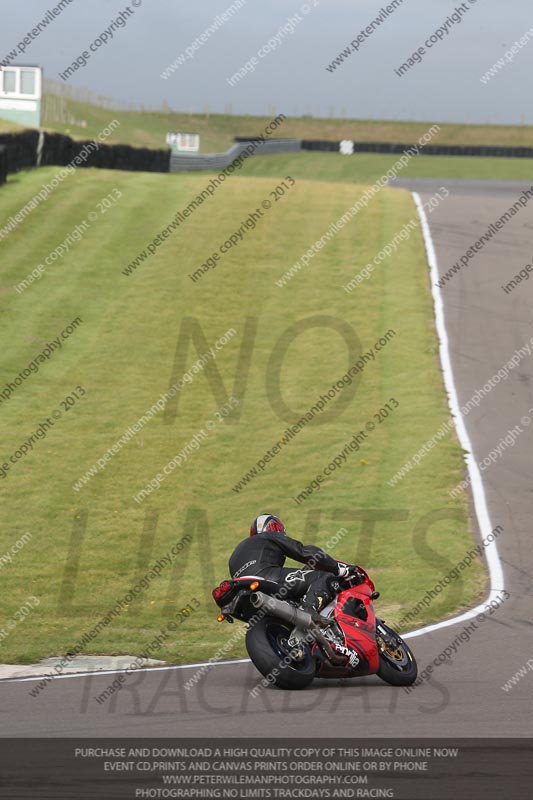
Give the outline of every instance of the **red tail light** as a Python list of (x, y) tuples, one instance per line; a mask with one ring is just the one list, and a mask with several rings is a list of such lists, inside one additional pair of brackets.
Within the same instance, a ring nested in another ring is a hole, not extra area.
[(221, 582), (219, 586), (212, 591), (212, 595), (215, 600), (219, 600), (225, 594), (231, 590), (232, 584), (226, 580)]

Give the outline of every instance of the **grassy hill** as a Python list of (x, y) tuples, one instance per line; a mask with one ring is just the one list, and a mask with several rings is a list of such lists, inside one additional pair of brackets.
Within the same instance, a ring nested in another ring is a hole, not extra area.
[[(447, 418), (423, 245), (419, 229), (351, 295), (341, 289), (416, 213), (409, 193), (385, 189), (281, 289), (276, 282), (361, 195), (364, 186), (302, 179), (275, 201), (276, 178), (249, 176), (230, 179), (127, 277), (122, 271), (205, 185), (205, 175), (157, 175), (78, 169), (2, 241), (0, 326), (3, 342), (0, 387), (12, 382), (58, 336), (62, 344), (2, 402), (2, 452), (0, 462), (10, 466), (0, 484), (3, 513), (0, 553), (6, 552), (27, 531), (33, 537), (2, 570), (3, 603), (0, 612), (1, 662), (28, 662), (68, 651), (186, 534), (193, 540), (84, 650), (89, 653), (138, 653), (173, 619), (183, 620), (157, 657), (179, 662), (209, 659), (230, 633), (218, 623), (209, 590), (227, 574), (227, 557), (257, 513), (269, 509), (283, 517), (291, 535), (324, 545), (341, 527), (346, 529), (333, 554), (368, 567), (382, 595), (378, 610), (394, 624), (467, 552), (471, 544), (464, 499), (451, 500), (446, 492), (463, 476), (462, 453), (454, 435), (444, 440), (394, 488), (387, 482)], [(295, 436), (257, 475), (235, 488), (297, 418), (346, 373), (360, 350), (368, 352), (391, 329), (394, 334), (349, 387), (343, 386), (327, 411)], [(420, 623), (438, 619), (478, 598), (485, 578), (478, 563), (447, 588), (417, 619)], [(56, 171), (48, 168), (13, 176), (0, 192), (0, 219), (16, 213)], [(103, 468), (90, 470), (187, 370), (189, 378), (176, 398), (105, 459)], [(369, 435), (302, 503), (294, 500), (361, 430)], [(239, 229), (243, 238), (196, 282), (189, 277)], [(201, 370), (191, 371), (198, 357), (232, 328), (236, 333)], [(41, 277), (17, 292), (14, 288), (41, 264)], [(40, 604), (11, 627), (32, 594)], [(238, 411), (225, 417), (222, 409), (232, 394), (239, 400)], [(64, 341), (60, 334), (78, 317), (83, 320)], [(257, 208), (264, 210), (254, 229), (247, 221)], [(44, 436), (33, 436), (47, 418), (53, 422)], [(163, 469), (181, 453), (181, 463), (167, 474)], [(188, 604), (195, 608), (186, 618), (175, 615)], [(429, 533), (420, 547), (420, 525)], [(151, 484), (148, 498), (135, 500)], [(449, 508), (449, 519), (434, 513)], [(244, 653), (240, 643), (230, 655)]]
[[(121, 123), (106, 141), (110, 143), (127, 143), (135, 146), (165, 148), (165, 134), (172, 130), (196, 131), (200, 133), (202, 152), (219, 152), (227, 150), (234, 142), (235, 136), (253, 136), (263, 131), (270, 121), (269, 117), (214, 114), (186, 114), (167, 111), (115, 111), (88, 102), (82, 103), (48, 94), (45, 98), (45, 129), (67, 133), (75, 138), (93, 139), (115, 118)], [(247, 161), (241, 175), (261, 177), (282, 177), (289, 173), (301, 179), (363, 183), (371, 183), (385, 173), (396, 161), (396, 156), (364, 153), (347, 157), (338, 154), (305, 151), (297, 154), (253, 158)], [(346, 138), (368, 141), (415, 143), (428, 131), (432, 122), (411, 122), (295, 118), (287, 118), (277, 131), (276, 136), (337, 141)], [(533, 180), (533, 159), (424, 156), (412, 159), (400, 177), (426, 177), (446, 179), (460, 178), (467, 179)], [(533, 146), (533, 126), (496, 126), (440, 124), (440, 130), (432, 139), (432, 143), (523, 146)], [(12, 123), (0, 120), (0, 131), (20, 129)], [(70, 122), (52, 121), (52, 117), (66, 119)]]
[[(194, 131), (201, 134), (201, 151), (206, 152), (219, 152), (227, 150), (232, 144), (235, 136), (258, 135), (272, 118), (267, 116), (241, 116), (237, 115), (140, 111), (113, 111), (94, 105), (50, 96), (50, 101), (45, 96), (45, 109), (50, 108), (50, 114), (44, 116), (44, 124), (47, 129), (63, 132), (68, 131), (73, 137), (92, 138), (114, 117), (122, 123), (110, 140), (140, 146), (165, 147), (165, 133), (175, 130)], [(291, 118), (287, 119), (277, 135), (288, 137), (331, 140), (352, 139), (364, 141), (377, 141), (410, 143), (418, 140), (431, 126), (431, 122), (409, 122), (378, 120)], [(488, 145), (533, 146), (533, 126), (504, 126), (444, 124), (434, 143)], [(62, 118), (83, 121), (84, 125), (53, 121), (57, 116), (52, 113), (57, 107), (60, 102), (62, 107)], [(284, 110), (280, 108), (272, 116)]]

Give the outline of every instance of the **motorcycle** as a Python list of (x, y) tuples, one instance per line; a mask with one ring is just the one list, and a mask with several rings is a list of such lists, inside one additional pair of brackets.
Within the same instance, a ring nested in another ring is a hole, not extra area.
[(283, 689), (305, 689), (315, 677), (333, 679), (358, 677), (376, 674), (386, 683), (396, 686), (409, 686), (417, 679), (417, 665), (414, 655), (404, 640), (380, 618), (375, 615), (373, 603), (380, 595), (368, 574), (358, 566), (354, 575), (345, 579), (336, 578), (338, 592), (332, 601), (317, 615), (313, 616), (292, 599), (280, 599), (281, 588), (270, 581), (252, 576), (223, 581), (211, 593), (220, 610), (218, 621), (232, 623), (235, 619), (248, 623), (245, 641), (250, 660), (269, 683)]

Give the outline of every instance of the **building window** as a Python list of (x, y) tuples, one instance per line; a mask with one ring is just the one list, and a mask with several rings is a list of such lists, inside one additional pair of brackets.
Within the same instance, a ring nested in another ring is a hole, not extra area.
[(16, 92), (16, 71), (12, 70), (6, 70), (2, 70), (3, 74), (3, 89), (5, 93), (12, 92)]
[(21, 94), (31, 95), (35, 95), (36, 89), (35, 71), (31, 70), (23, 69), (21, 72)]

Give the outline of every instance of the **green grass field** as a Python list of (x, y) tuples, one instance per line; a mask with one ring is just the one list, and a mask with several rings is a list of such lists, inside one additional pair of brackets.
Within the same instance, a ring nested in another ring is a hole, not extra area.
[[(245, 176), (280, 177), (289, 173), (296, 178), (355, 183), (373, 183), (395, 164), (400, 156), (364, 153), (345, 156), (334, 153), (307, 152), (291, 154), (272, 155), (249, 158), (243, 165), (242, 172)], [(444, 182), (448, 179), (494, 180), (510, 180), (533, 181), (533, 159), (519, 159), (472, 157), (428, 156), (419, 156), (411, 159), (408, 165), (399, 172), (398, 178), (441, 178)]]
[[(93, 137), (114, 117), (121, 122), (121, 126), (110, 140), (151, 147), (164, 147), (166, 132), (175, 130), (195, 131), (201, 134), (201, 151), (206, 152), (223, 152), (234, 143), (234, 136), (253, 136), (261, 133), (273, 117), (282, 111), (288, 118), (276, 135), (295, 138), (333, 140), (350, 139), (370, 141), (410, 143), (418, 141), (433, 123), (404, 121), (303, 118), (291, 117), (286, 109), (279, 108), (270, 116), (261, 116), (195, 113), (177, 113), (169, 111), (113, 111), (90, 104), (65, 100), (65, 109), (77, 123), (84, 121), (87, 127), (53, 121), (54, 117), (45, 115), (44, 127), (61, 132), (67, 131), (73, 136), (83, 139)], [(436, 143), (475, 145), (533, 146), (533, 126), (473, 125), (440, 123), (441, 131), (435, 139)], [(57, 106), (57, 99), (53, 97), (49, 101), (51, 110)]]
[[(41, 604), (0, 640), (0, 662), (23, 663), (66, 652), (186, 533), (193, 538), (178, 559), (84, 650), (88, 653), (139, 653), (181, 608), (196, 598), (201, 604), (157, 657), (180, 663), (209, 658), (234, 630), (218, 623), (209, 590), (227, 575), (227, 557), (256, 514), (268, 509), (285, 519), (290, 535), (324, 545), (342, 526), (348, 530), (333, 555), (365, 565), (383, 596), (376, 606), (391, 624), (398, 620), (462, 557), (472, 541), (464, 498), (453, 502), (446, 493), (463, 475), (462, 453), (454, 436), (446, 439), (394, 489), (386, 482), (448, 417), (438, 358), (427, 267), (419, 230), (352, 295), (341, 289), (416, 212), (409, 193), (386, 189), (281, 290), (274, 283), (358, 197), (364, 188), (344, 183), (298, 179), (296, 186), (264, 213), (255, 230), (195, 284), (188, 278), (267, 198), (278, 182), (275, 177), (232, 177), (128, 278), (121, 272), (205, 185), (206, 175), (154, 175), (82, 169), (67, 179), (1, 243), (1, 326), (3, 341), (0, 390), (77, 316), (83, 321), (58, 351), (1, 403), (3, 464), (57, 408), (62, 415), (0, 482), (3, 504), (0, 557), (28, 530), (33, 537), (2, 571), (1, 631), (33, 594)], [(72, 486), (198, 357), (195, 348), (178, 346), (181, 329), (199, 325), (209, 347), (231, 327), (238, 333), (217, 355), (216, 365), (228, 396), (234, 392), (240, 398), (240, 417), (215, 424), (206, 441), (140, 505), (133, 498), (215, 415), (225, 396), (207, 369), (181, 390), (176, 416), (159, 413), (78, 493)], [(296, 419), (351, 366), (345, 342), (332, 325), (352, 328), (366, 352), (390, 328), (396, 335), (365, 369), (352, 399), (337, 418), (307, 427), (239, 494), (231, 488), (282, 435), (288, 423), (278, 408), (282, 397)], [(299, 506), (292, 500), (392, 396), (400, 405), (316, 492)], [(439, 619), (479, 598), (486, 582), (482, 566), (477, 563), (418, 618), (419, 624)], [(0, 191), (0, 220), (13, 216), (55, 172), (55, 167), (17, 174)], [(13, 289), (91, 214), (97, 214), (83, 237), (20, 294)], [(60, 402), (80, 385), (86, 392), (66, 411)], [(98, 204), (116, 189), (123, 194), (103, 215)], [(315, 317), (329, 317), (326, 327), (317, 327)], [(287, 339), (294, 324), (300, 332), (291, 342)], [(231, 654), (243, 655), (242, 643)]]

